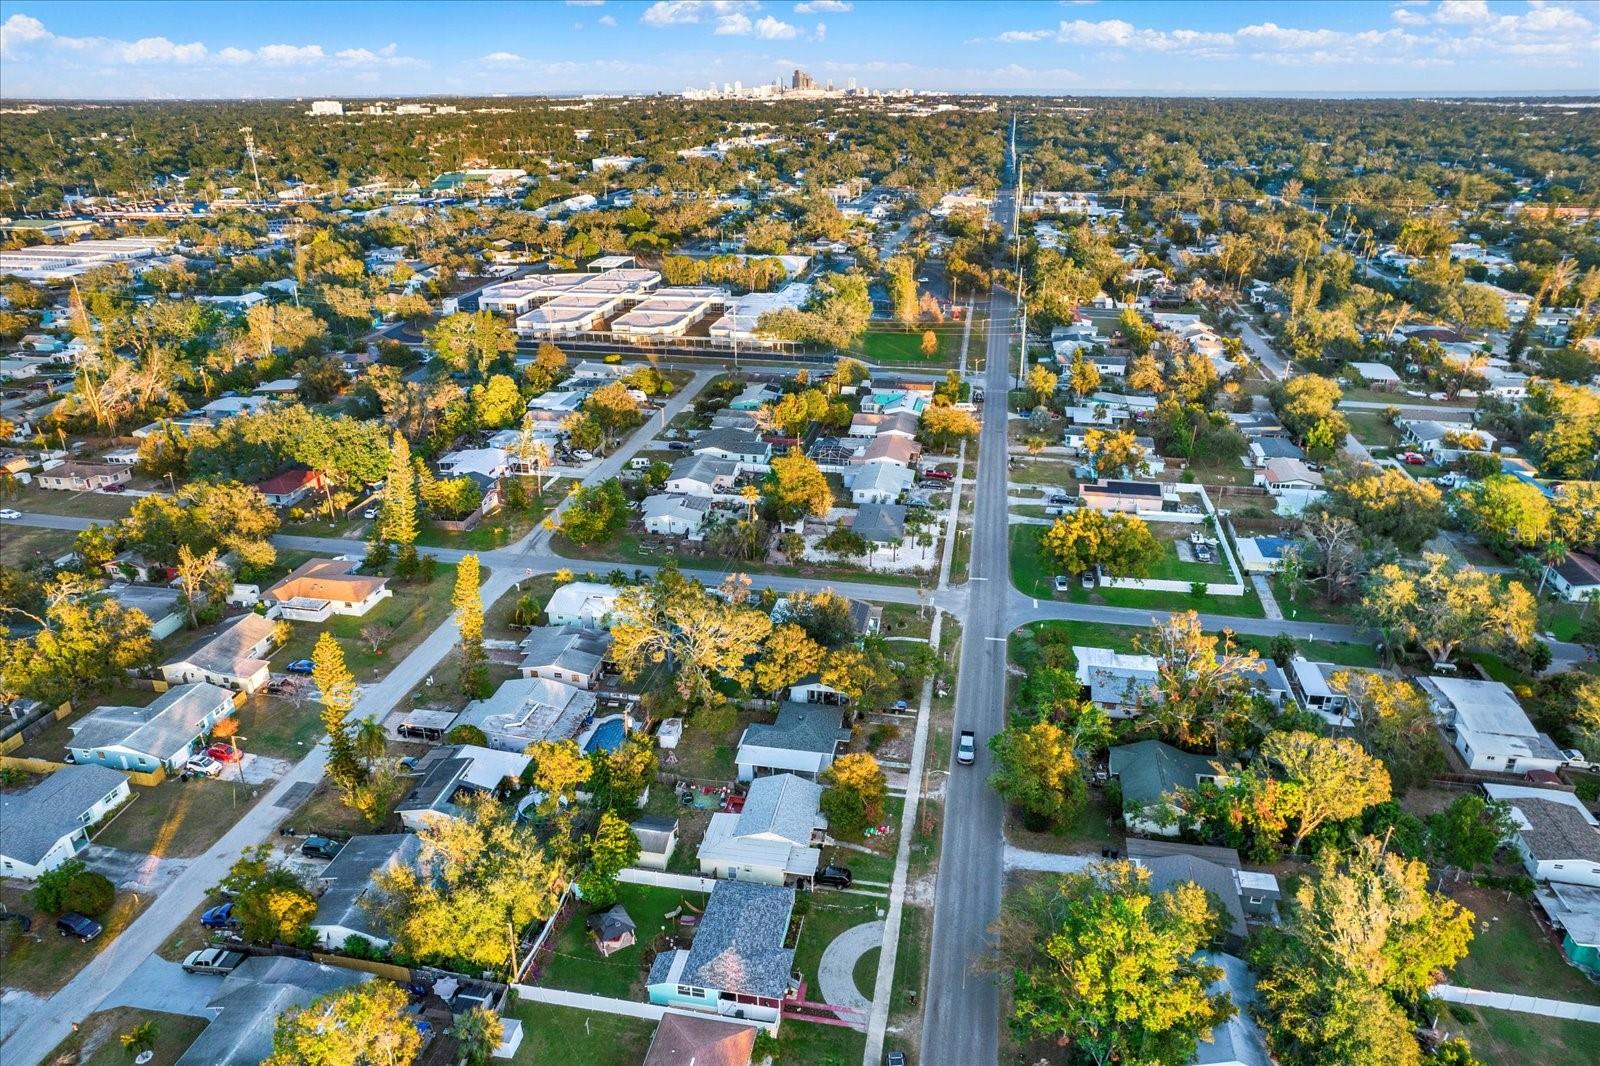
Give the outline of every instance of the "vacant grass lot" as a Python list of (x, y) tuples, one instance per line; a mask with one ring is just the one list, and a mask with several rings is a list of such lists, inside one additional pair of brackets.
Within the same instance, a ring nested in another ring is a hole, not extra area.
[(89, 519), (104, 524), (127, 515), (135, 498), (125, 493), (111, 494), (96, 492), (72, 492), (42, 489), (34, 486), (20, 486), (4, 505), (22, 511)]
[(0, 564), (16, 569), (28, 570), (38, 566), (44, 566), (72, 550), (77, 536), (76, 532), (6, 524), (0, 530)]
[(603, 958), (593, 945), (586, 924), (587, 916), (601, 909), (580, 905), (565, 922), (543, 963), (539, 983), (545, 987), (634, 1000), (643, 1000), (647, 950), (655, 940), (657, 949), (665, 945), (665, 938), (678, 928), (666, 915), (688, 903), (686, 910), (704, 911), (708, 895), (658, 887), (623, 883), (618, 885), (618, 901), (633, 919), (637, 930), (637, 943)]
[(94, 843), (162, 858), (184, 858), (199, 855), (216, 842), (251, 805), (266, 786), (248, 786), (229, 780), (194, 778), (187, 782), (173, 779), (152, 787), (130, 786), (134, 798), (94, 838)]
[(1600, 988), (1566, 963), (1557, 944), (1547, 936), (1529, 911), (1527, 904), (1515, 899), (1505, 902), (1503, 892), (1446, 884), (1446, 891), (1475, 914), (1474, 937), (1467, 957), (1457, 964), (1448, 980), (1454, 984), (1480, 989), (1600, 1005)]
[(863, 335), (861, 343), (861, 358), (869, 364), (908, 364), (918, 366), (940, 366), (956, 362), (959, 358), (961, 338), (965, 325), (946, 323), (932, 326), (933, 331), (939, 340), (939, 349), (933, 357), (924, 356), (921, 349), (922, 335), (925, 327), (904, 331), (898, 329), (870, 330)]
[(201, 1018), (123, 1007), (93, 1013), (55, 1048), (45, 1061), (51, 1063), (76, 1063), (82, 1066), (125, 1066), (133, 1060), (131, 1054), (122, 1047), (120, 1037), (142, 1023), (155, 1023), (157, 1033), (150, 1066), (168, 1066), (177, 1061), (206, 1027), (206, 1021)]
[(293, 700), (257, 693), (236, 712), (239, 746), (247, 752), (271, 758), (298, 760), (312, 748), (324, 733), (320, 717), (321, 705), (310, 699)]
[(566, 1066), (615, 1066), (620, 1063), (643, 1062), (657, 1024), (653, 1021), (608, 1013), (597, 1013), (539, 1003), (518, 1002), (508, 1013), (522, 1023), (523, 1041), (511, 1062), (525, 1066), (545, 1066), (556, 1063)]
[[(273, 668), (280, 672), (291, 661), (310, 658), (315, 643), (323, 631), (331, 632), (344, 649), (346, 663), (358, 681), (377, 681), (449, 616), (455, 577), (455, 564), (440, 563), (434, 581), (424, 584), (391, 579), (389, 586), (395, 593), (361, 617), (335, 615), (324, 624), (292, 623), (295, 635), (272, 657)], [(375, 646), (362, 635), (365, 630), (381, 637)]]
[(842, 564), (806, 562), (802, 565), (774, 564), (757, 561), (731, 560), (686, 549), (686, 542), (672, 542), (628, 530), (607, 544), (579, 546), (559, 534), (551, 538), (551, 548), (558, 555), (575, 562), (611, 563), (622, 569), (633, 563), (656, 565), (675, 564), (683, 569), (711, 570), (721, 572), (779, 575), (791, 577), (807, 577), (822, 581), (828, 579), (914, 587), (920, 583), (915, 575), (879, 572)]
[(1487, 1066), (1525, 1066), (1529, 1064), (1560, 1063), (1566, 1066), (1595, 1066), (1600, 1063), (1600, 1040), (1596, 1039), (1598, 1027), (1592, 1023), (1558, 1019), (1507, 1011), (1451, 1004), (1441, 1015), (1440, 1026), (1452, 1036), (1463, 1036), (1470, 1042), (1474, 1056)]

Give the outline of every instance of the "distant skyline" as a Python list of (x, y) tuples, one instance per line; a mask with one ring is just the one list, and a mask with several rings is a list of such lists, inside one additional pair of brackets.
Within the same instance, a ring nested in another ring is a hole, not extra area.
[(571, 92), (671, 92), (723, 82), (763, 83), (804, 67), (820, 82), (948, 91), (1230, 95), (1556, 94), (1600, 92), (1600, 0), (1293, 3), (949, 2), (690, 0), (547, 0), (537, 3), (159, 2), (129, 3), (7, 0), (0, 4), (0, 94), (6, 98), (135, 99), (529, 94)]

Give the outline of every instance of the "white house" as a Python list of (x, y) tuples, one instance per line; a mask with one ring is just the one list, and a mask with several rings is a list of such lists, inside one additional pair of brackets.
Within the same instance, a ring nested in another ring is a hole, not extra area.
[(704, 432), (696, 441), (693, 450), (696, 455), (709, 457), (735, 463), (741, 471), (765, 472), (771, 460), (772, 446), (756, 434), (735, 429), (715, 429)]
[(269, 589), (265, 595), (267, 603), (278, 608), (280, 616), (295, 621), (324, 622), (333, 614), (357, 617), (365, 616), (377, 603), (393, 595), (384, 576), (364, 576), (353, 573), (361, 563), (352, 559), (312, 559), (303, 564)]
[(914, 483), (916, 477), (909, 467), (893, 461), (874, 461), (865, 463), (852, 469), (846, 477), (851, 493), (852, 502), (859, 504), (894, 504)]
[(1592, 597), (1600, 598), (1600, 563), (1590, 556), (1580, 553), (1570, 553), (1559, 565), (1546, 567), (1545, 574), (1548, 587), (1567, 602), (1581, 603)]
[[(419, 832), (435, 819), (460, 817), (463, 812), (462, 801), (476, 794), (500, 794), (502, 789), (519, 782), (532, 760), (519, 749), (509, 750), (504, 746), (485, 747), (468, 743), (433, 749), (424, 761), (422, 775), (395, 808), (396, 815), (407, 830)], [(566, 739), (561, 736), (540, 739)]]
[(790, 773), (782, 773), (756, 779), (749, 787), (742, 813), (714, 813), (698, 853), (700, 870), (703, 876), (779, 885), (809, 884), (820, 864), (822, 842), (827, 824), (820, 810), (821, 785)]
[(151, 772), (162, 769), (181, 772), (199, 742), (218, 721), (235, 713), (234, 693), (215, 684), (202, 682), (174, 687), (145, 707), (101, 706), (71, 725), (72, 737), (67, 746), (73, 761), (81, 765), (98, 764), (116, 769)]
[(738, 780), (748, 782), (764, 775), (789, 772), (812, 781), (833, 762), (842, 746), (850, 740), (850, 731), (842, 727), (843, 713), (837, 705), (787, 702), (781, 705), (776, 721), (770, 724), (759, 723), (748, 726), (740, 739), (736, 754)]
[(192, 650), (186, 656), (160, 666), (163, 679), (173, 685), (207, 682), (250, 694), (265, 686), (270, 679), (268, 657), (275, 642), (275, 624), (262, 616), (248, 612), (227, 625), (208, 642)]
[(504, 752), (520, 753), (533, 743), (568, 740), (577, 737), (596, 706), (596, 696), (585, 688), (534, 676), (507, 679), (490, 698), (471, 701), (455, 719), (452, 726), (473, 725), (484, 733), (488, 747)]
[(541, 626), (530, 630), (520, 643), (523, 656), (519, 669), (523, 677), (538, 677), (591, 690), (595, 687), (609, 659), (613, 638), (607, 630), (582, 625)]
[(680, 459), (673, 465), (665, 486), (668, 493), (676, 495), (711, 497), (731, 492), (740, 469), (737, 463), (712, 456), (696, 454)]
[(1555, 771), (1567, 760), (1551, 738), (1537, 731), (1509, 688), (1500, 682), (1443, 677), (1424, 677), (1417, 680), (1431, 700), (1436, 718), (1454, 733), (1454, 746), (1471, 769), (1520, 773), (1535, 769)]
[(590, 626), (605, 626), (613, 615), (620, 592), (618, 588), (608, 584), (574, 581), (557, 588), (546, 605), (547, 623), (552, 626), (575, 624)]
[(1131, 717), (1142, 697), (1154, 690), (1159, 678), (1161, 660), (1152, 655), (1123, 653), (1100, 647), (1074, 646), (1072, 650), (1076, 663), (1076, 676), (1080, 685), (1088, 691), (1090, 699), (1114, 717)]
[(712, 503), (710, 496), (668, 493), (653, 495), (642, 501), (641, 507), (645, 529), (649, 532), (661, 535), (691, 536), (700, 532), (704, 525)]
[(1518, 829), (1512, 845), (1518, 852), (1530, 877), (1537, 881), (1600, 887), (1600, 830), (1594, 823), (1595, 819), (1573, 795), (1549, 789), (1547, 798), (1520, 797), (1507, 800)]
[(68, 860), (89, 845), (88, 830), (129, 797), (128, 778), (106, 765), (67, 765), (22, 790), (0, 793), (0, 876), (34, 879)]

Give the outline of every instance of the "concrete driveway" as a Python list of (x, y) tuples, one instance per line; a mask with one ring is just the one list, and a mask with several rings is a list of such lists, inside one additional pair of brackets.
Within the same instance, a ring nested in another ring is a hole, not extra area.
[(101, 1003), (100, 1010), (123, 1006), (210, 1019), (214, 1015), (205, 1008), (222, 983), (223, 978), (215, 975), (189, 974), (183, 970), (181, 964), (151, 954)]
[(190, 865), (192, 860), (159, 858), (146, 854), (92, 844), (78, 856), (88, 869), (103, 874), (119, 887), (142, 894), (159, 893), (175, 882)]

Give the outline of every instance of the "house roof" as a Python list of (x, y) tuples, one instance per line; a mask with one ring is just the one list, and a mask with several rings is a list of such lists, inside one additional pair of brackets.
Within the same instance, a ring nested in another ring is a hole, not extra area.
[(1179, 853), (1141, 858), (1139, 863), (1150, 872), (1150, 883), (1153, 891), (1165, 891), (1181, 884), (1191, 882), (1200, 886), (1217, 899), (1227, 919), (1229, 932), (1241, 939), (1249, 934), (1231, 867), (1195, 855)]
[(709, 485), (722, 478), (733, 478), (737, 473), (737, 464), (731, 461), (704, 454), (697, 453), (679, 460), (673, 464), (670, 475), (671, 480), (689, 479), (702, 482)]
[(1527, 824), (1519, 832), (1524, 845), (1536, 860), (1581, 860), (1600, 863), (1600, 832), (1577, 811), (1565, 804), (1549, 800), (1528, 798), (1513, 800), (1512, 807), (1521, 813)]
[(911, 485), (915, 479), (909, 467), (892, 462), (883, 461), (871, 462), (857, 468), (850, 476), (850, 486), (853, 491), (870, 490), (874, 489), (893, 492), (897, 494)]
[(1156, 500), (1160, 500), (1163, 495), (1163, 486), (1158, 482), (1152, 482), (1117, 480), (1109, 480), (1095, 483), (1085, 484), (1080, 487), (1080, 494), (1086, 495), (1091, 494), (1128, 497)]
[(589, 615), (598, 619), (610, 614), (621, 591), (612, 585), (593, 582), (574, 581), (561, 586), (554, 591), (546, 605), (546, 615)]
[(1309, 468), (1301, 459), (1286, 457), (1269, 458), (1264, 464), (1266, 479), (1269, 483), (1277, 484), (1297, 481), (1320, 487), (1324, 485), (1324, 478), (1322, 474)]
[(856, 511), (851, 524), (852, 530), (872, 544), (882, 544), (900, 540), (905, 536), (906, 507), (898, 504), (869, 504), (861, 504)]
[(734, 832), (741, 836), (763, 835), (781, 838), (799, 846), (809, 846), (813, 830), (827, 825), (820, 813), (820, 801), (824, 786), (789, 773), (758, 777), (750, 786)]
[(225, 978), (207, 1005), (217, 1013), (206, 1028), (177, 1061), (177, 1066), (254, 1066), (271, 1056), (273, 1037), (278, 1017), (291, 1010), (302, 1007), (323, 994), (373, 979), (369, 973), (281, 956), (257, 956), (248, 958)]
[(862, 453), (862, 460), (869, 463), (874, 460), (885, 460), (905, 465), (912, 463), (921, 452), (920, 446), (912, 439), (896, 434), (884, 434), (880, 433), (872, 438)]
[(771, 446), (754, 433), (738, 429), (728, 428), (720, 428), (706, 431), (695, 441), (694, 448), (695, 452), (700, 453), (713, 448), (739, 455), (754, 456), (764, 456), (770, 453)]
[(1563, 759), (1561, 752), (1548, 737), (1538, 732), (1509, 688), (1500, 682), (1431, 676), (1416, 679), (1435, 701), (1450, 708), (1452, 721), (1457, 730), (1471, 734), (1473, 748), (1524, 758)]
[(577, 625), (538, 627), (530, 630), (520, 643), (523, 656), (520, 667), (527, 669), (550, 668), (591, 675), (597, 672), (608, 656), (613, 642), (612, 636), (607, 630)]
[(274, 623), (262, 616), (252, 612), (244, 614), (217, 633), (212, 639), (191, 651), (187, 656), (174, 660), (167, 665), (189, 664), (207, 673), (232, 677), (249, 677), (266, 665), (268, 660), (251, 657), (248, 652), (272, 636), (275, 628)]
[(83, 828), (83, 816), (95, 805), (126, 782), (126, 777), (116, 770), (96, 764), (66, 766), (48, 775), (24, 790), (0, 793), (0, 855), (31, 865), (44, 858), (61, 839)]
[(1264, 459), (1285, 458), (1304, 460), (1305, 452), (1287, 438), (1281, 437), (1261, 437), (1251, 442), (1250, 449), (1259, 453)]
[(843, 713), (839, 707), (821, 704), (786, 702), (780, 706), (776, 722), (769, 724), (759, 723), (748, 726), (740, 740), (740, 747), (753, 746), (832, 754), (839, 744), (849, 740), (850, 732), (842, 727)]
[(630, 827), (639, 841), (642, 851), (656, 853), (665, 851), (678, 827), (677, 819), (666, 816), (642, 816), (630, 822)]
[(326, 887), (318, 900), (316, 915), (311, 924), (318, 926), (334, 926), (371, 936), (387, 937), (374, 923), (363, 901), (377, 873), (399, 865), (414, 865), (420, 849), (420, 838), (412, 833), (362, 835), (352, 837), (318, 876)]
[(705, 1017), (669, 1012), (662, 1017), (654, 1034), (643, 1066), (750, 1066), (757, 1030), (752, 1026)]
[(693, 523), (702, 522), (711, 507), (711, 502), (708, 498), (681, 494), (657, 494), (645, 498), (641, 504), (642, 513), (645, 518), (658, 517), (669, 517)]
[(173, 687), (146, 707), (108, 706), (98, 708), (70, 727), (73, 733), (70, 748), (89, 749), (116, 746), (167, 760), (203, 732), (200, 722), (224, 703), (232, 708), (232, 691), (203, 682)]
[(306, 487), (320, 484), (321, 478), (316, 472), (303, 468), (295, 468), (256, 483), (255, 487), (265, 495), (287, 495)]
[(531, 761), (530, 757), (520, 752), (509, 752), (476, 745), (462, 744), (432, 749), (424, 759), (426, 771), (396, 808), (396, 812), (437, 811), (448, 814), (455, 813), (454, 798), (463, 787), (483, 793), (496, 790), (508, 779), (519, 779)]
[(1212, 995), (1226, 993), (1237, 1009), (1230, 1018), (1213, 1029), (1209, 1038), (1198, 1045), (1192, 1063), (1196, 1066), (1269, 1066), (1273, 1061), (1268, 1052), (1264, 1036), (1252, 1013), (1252, 1008), (1257, 998), (1255, 980), (1247, 964), (1239, 958), (1225, 953), (1208, 952), (1203, 954), (1204, 961), (1221, 969), (1223, 974), (1208, 991)]
[[(783, 948), (795, 899), (794, 889), (733, 881), (719, 881), (714, 887), (676, 982), (683, 985), (775, 999), (787, 993), (795, 950)], [(649, 983), (659, 983), (673, 962), (673, 953), (663, 952), (652, 967)]]
[(595, 705), (595, 698), (591, 693), (573, 686), (537, 677), (509, 679), (490, 698), (470, 702), (455, 721), (456, 725), (468, 724), (478, 726), (493, 740), (497, 737), (517, 743), (519, 750), (526, 745), (546, 740), (562, 740), (574, 737)]
[(358, 560), (317, 558), (305, 562), (268, 590), (265, 598), (272, 601), (285, 602), (297, 599), (359, 603), (386, 587), (387, 578), (383, 576), (364, 576), (353, 573), (361, 565)]
[(1600, 586), (1600, 562), (1585, 554), (1579, 553), (1571, 553), (1553, 569), (1570, 585), (1576, 587), (1585, 587)]
[(1160, 659), (1151, 655), (1123, 653), (1100, 647), (1075, 646), (1072, 650), (1077, 663), (1077, 681), (1090, 689), (1093, 702), (1111, 704), (1132, 704), (1143, 691), (1154, 686), (1159, 677)]
[(1149, 740), (1111, 748), (1109, 752), (1110, 772), (1120, 780), (1125, 803), (1148, 804), (1179, 788), (1194, 788), (1198, 776), (1214, 776), (1220, 773), (1217, 757), (1191, 754), (1159, 741)]

